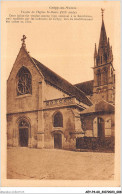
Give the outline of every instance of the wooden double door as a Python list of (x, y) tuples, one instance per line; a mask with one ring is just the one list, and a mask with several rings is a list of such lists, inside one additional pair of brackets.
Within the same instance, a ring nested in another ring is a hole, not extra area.
[(105, 137), (105, 125), (104, 127), (105, 124), (103, 119), (99, 117), (98, 118), (98, 137), (103, 138)]
[(55, 133), (54, 136), (54, 148), (58, 149), (62, 149), (62, 134)]
[(19, 143), (21, 147), (28, 147), (28, 128), (19, 128)]

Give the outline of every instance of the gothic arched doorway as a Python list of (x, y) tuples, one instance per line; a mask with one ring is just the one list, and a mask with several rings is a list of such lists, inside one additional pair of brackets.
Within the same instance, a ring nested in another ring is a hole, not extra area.
[(22, 147), (28, 147), (29, 133), (29, 123), (25, 120), (24, 119), (20, 121), (19, 124), (19, 145)]
[(102, 138), (103, 137), (105, 136), (105, 132), (104, 119), (103, 119), (99, 117), (98, 118), (98, 137)]

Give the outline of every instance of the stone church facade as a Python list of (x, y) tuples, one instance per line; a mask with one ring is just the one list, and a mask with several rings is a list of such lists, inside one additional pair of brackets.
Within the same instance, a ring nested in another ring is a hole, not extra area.
[(23, 34), (22, 45), (7, 81), (7, 140), (8, 146), (26, 146), (32, 148), (51, 148), (74, 149), (76, 148), (76, 138), (85, 136), (92, 137), (107, 137), (114, 136), (114, 113), (115, 91), (115, 75), (113, 65), (113, 60), (112, 47), (110, 47), (109, 39), (107, 39), (103, 17), (102, 15), (102, 24), (98, 52), (95, 44), (94, 63), (93, 71), (94, 73), (94, 80), (73, 85), (61, 77), (41, 63), (32, 57), (31, 57), (26, 48), (25, 39), (26, 38)]

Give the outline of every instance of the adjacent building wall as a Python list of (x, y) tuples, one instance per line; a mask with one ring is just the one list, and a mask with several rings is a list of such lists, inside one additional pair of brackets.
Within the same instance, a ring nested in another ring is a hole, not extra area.
[[(75, 145), (76, 147), (75, 141), (71, 135), (70, 134), (70, 133), (75, 131), (75, 119), (73, 111), (71, 108), (65, 108), (61, 109), (53, 110), (48, 110), (44, 111), (44, 147), (47, 148), (54, 148), (54, 136), (53, 136), (55, 132), (58, 132), (62, 134), (62, 148), (65, 149), (69, 149), (74, 148)], [(54, 127), (53, 122), (54, 114), (55, 116), (56, 112), (60, 112), (62, 114), (63, 118), (63, 127)]]
[(105, 137), (108, 137), (116, 135), (113, 133), (115, 133), (114, 130), (115, 126), (113, 125), (115, 125), (115, 121), (114, 114), (109, 114), (105, 113), (107, 114), (103, 114), (95, 115), (97, 114), (85, 115), (83, 116), (82, 114), (81, 117), (82, 128), (85, 133), (84, 136), (91, 137), (97, 137), (97, 120), (94, 120), (98, 117), (102, 118), (104, 121), (105, 133)]

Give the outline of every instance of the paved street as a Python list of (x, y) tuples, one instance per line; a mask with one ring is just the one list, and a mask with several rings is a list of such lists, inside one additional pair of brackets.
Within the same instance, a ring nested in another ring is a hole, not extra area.
[(79, 180), (100, 180), (113, 179), (114, 175), (114, 153), (102, 153), (82, 152), (78, 152), (62, 150), (54, 149), (33, 149), (21, 147), (16, 148), (14, 147), (12, 148), (8, 148), (8, 152), (7, 157), (8, 157), (7, 164), (7, 175), (10, 180), (11, 178), (18, 179), (48, 179)]

